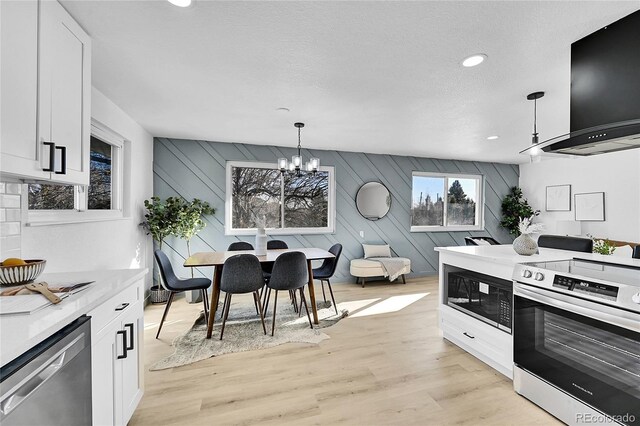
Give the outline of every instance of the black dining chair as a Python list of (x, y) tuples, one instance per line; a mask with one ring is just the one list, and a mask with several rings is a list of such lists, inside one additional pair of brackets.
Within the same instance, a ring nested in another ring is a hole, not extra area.
[(342, 251), (342, 245), (338, 243), (332, 246), (328, 251), (334, 255), (334, 258), (325, 259), (320, 267), (313, 269), (313, 275), (314, 279), (320, 279), (324, 301), (326, 302), (326, 297), (324, 287), (324, 282), (326, 281), (329, 289), (331, 298), (336, 314), (338, 314), (337, 306), (331, 286), (330, 279), (334, 274)]
[(501, 245), (498, 241), (491, 237), (465, 237), (465, 242), (467, 246), (474, 246), (481, 245), (476, 241), (480, 240), (485, 241), (491, 245)]
[(295, 292), (299, 290), (301, 302), (305, 307), (311, 329), (313, 327), (303, 289), (308, 282), (308, 272), (306, 256), (301, 252), (294, 251), (281, 254), (276, 258), (270, 280), (267, 284), (268, 289), (266, 299), (265, 307), (267, 308), (270, 297), (271, 290), (275, 290), (273, 309), (272, 336), (274, 335), (275, 327), (277, 300), (278, 291), (283, 290)]
[(230, 257), (226, 260), (222, 272), (220, 284), (220, 290), (225, 292), (222, 315), (223, 320), (220, 335), (220, 340), (222, 340), (226, 322), (229, 313), (232, 296), (234, 294), (241, 294), (252, 293), (254, 301), (261, 320), (264, 333), (266, 336), (266, 327), (264, 321), (264, 316), (258, 292), (264, 285), (264, 282), (259, 260), (255, 255), (249, 254), (241, 254)]
[(589, 238), (572, 237), (568, 236), (552, 235), (540, 235), (537, 242), (538, 246), (542, 247), (590, 253), (593, 251), (593, 241)]
[(208, 295), (206, 290), (211, 284), (211, 280), (207, 278), (193, 278), (181, 279), (176, 276), (169, 259), (165, 253), (160, 250), (156, 250), (154, 254), (157, 261), (164, 287), (171, 292), (168, 300), (156, 335), (156, 339), (158, 338), (162, 327), (176, 293), (194, 290), (200, 290), (202, 294), (204, 309), (205, 319), (208, 318), (209, 304)]
[(232, 243), (228, 246), (227, 251), (237, 251), (250, 250), (254, 250), (254, 248), (250, 243), (242, 241), (237, 241)]
[(281, 240), (271, 240), (267, 241), (267, 249), (287, 249), (289, 248), (286, 242), (285, 242)]
[(640, 259), (640, 244), (639, 244), (635, 246), (632, 253), (632, 258)]

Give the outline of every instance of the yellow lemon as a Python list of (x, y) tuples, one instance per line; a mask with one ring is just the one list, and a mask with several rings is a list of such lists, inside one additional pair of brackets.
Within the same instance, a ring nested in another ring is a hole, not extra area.
[(2, 262), (2, 266), (16, 266), (25, 265), (28, 263), (23, 260), (24, 259), (16, 258), (8, 258)]

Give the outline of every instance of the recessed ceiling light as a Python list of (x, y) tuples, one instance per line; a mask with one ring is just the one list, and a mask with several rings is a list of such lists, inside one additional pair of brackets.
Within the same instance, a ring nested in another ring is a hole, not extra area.
[(191, 5), (191, 0), (168, 0), (170, 3), (176, 6), (181, 7), (187, 7)]
[(487, 136), (487, 140), (495, 140), (499, 138), (499, 136), (495, 135), (493, 135), (488, 137)]
[(465, 67), (472, 67), (476, 66), (480, 64), (486, 59), (487, 59), (487, 55), (483, 54), (475, 54), (466, 58), (462, 61), (462, 65)]

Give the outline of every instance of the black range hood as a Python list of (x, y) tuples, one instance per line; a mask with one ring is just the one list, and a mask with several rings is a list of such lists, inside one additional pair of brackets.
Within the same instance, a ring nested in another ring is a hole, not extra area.
[(520, 153), (534, 155), (542, 152), (546, 153), (585, 156), (618, 151), (640, 147), (640, 10), (639, 10), (571, 44), (571, 84), (570, 133), (533, 145)]

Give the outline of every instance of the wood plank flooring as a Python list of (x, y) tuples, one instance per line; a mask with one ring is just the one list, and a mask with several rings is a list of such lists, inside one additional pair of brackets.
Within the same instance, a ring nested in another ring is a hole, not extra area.
[[(361, 425), (530, 424), (558, 424), (557, 420), (512, 390), (512, 382), (497, 372), (441, 337), (437, 323), (437, 276), (408, 281), (406, 285), (381, 281), (369, 283), (364, 289), (355, 284), (333, 284), (337, 303), (426, 292), (431, 294), (398, 311), (355, 318), (347, 318), (325, 331), (331, 338), (318, 344), (288, 344), (264, 350), (224, 355), (174, 369), (149, 372), (147, 366), (172, 352), (171, 340), (189, 328), (201, 309), (201, 304), (187, 304), (182, 298), (173, 303), (159, 340), (154, 339), (164, 306), (149, 306), (145, 311), (145, 394), (129, 425), (272, 424)], [(317, 296), (321, 301), (322, 295), (318, 284)]]

